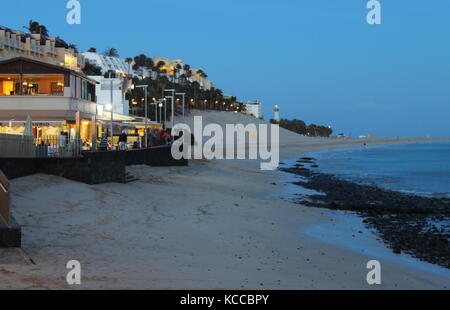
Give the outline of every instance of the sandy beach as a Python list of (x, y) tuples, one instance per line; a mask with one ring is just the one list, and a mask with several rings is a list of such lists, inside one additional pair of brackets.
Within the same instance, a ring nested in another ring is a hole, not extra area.
[[(127, 170), (140, 180), (129, 184), (108, 184), (91, 186), (48, 175), (34, 175), (11, 181), (13, 217), (23, 226), (23, 249), (0, 249), (0, 289), (290, 289), (449, 289), (450, 276), (447, 270), (438, 268), (425, 263), (406, 263), (403, 255), (381, 261), (383, 283), (379, 286), (369, 286), (366, 281), (368, 261), (376, 258), (342, 244), (354, 242), (350, 233), (332, 228), (341, 222), (345, 223), (345, 213), (323, 209), (307, 208), (278, 198), (287, 185), (279, 181), (282, 177), (278, 171), (259, 171), (259, 161), (234, 160), (190, 161), (188, 167), (158, 168), (134, 165)], [(425, 139), (399, 139), (345, 140), (302, 137), (280, 129), (281, 160), (300, 156), (314, 151), (338, 148), (361, 147), (365, 143), (372, 145), (420, 141)], [(193, 115), (202, 115), (206, 123), (261, 123), (250, 117), (223, 112), (197, 112)], [(69, 286), (66, 282), (66, 263), (70, 260), (79, 260), (82, 266), (82, 286)], [(340, 243), (325, 242), (317, 236), (325, 232), (340, 234)], [(362, 236), (367, 244), (373, 246), (376, 238), (371, 231), (364, 230)], [(179, 122), (192, 122), (191, 118)]]

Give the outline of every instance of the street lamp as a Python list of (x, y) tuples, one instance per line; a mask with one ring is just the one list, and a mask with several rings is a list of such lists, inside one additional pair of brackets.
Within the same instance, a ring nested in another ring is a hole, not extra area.
[(165, 89), (164, 92), (171, 92), (172, 94), (172, 96), (167, 96), (167, 98), (171, 98), (171, 109), (172, 107), (171, 116), (172, 129), (174, 126), (174, 107), (175, 93), (175, 89)]
[(161, 101), (160, 101), (158, 105), (159, 106), (160, 116), (160, 123), (162, 123), (162, 111), (161, 110), (163, 105)]
[(172, 114), (173, 112), (173, 108), (174, 104), (173, 103), (174, 99), (173, 96), (166, 96), (168, 97), (164, 98), (164, 110), (165, 114), (164, 121), (164, 126), (166, 126), (167, 120), (167, 99), (171, 99), (172, 105)]
[[(114, 114), (113, 107), (114, 109), (113, 96), (113, 86), (112, 71), (109, 72), (110, 86), (110, 99), (111, 101), (110, 106), (111, 104), (110, 114), (111, 122), (110, 126), (111, 144), (113, 148), (114, 143), (113, 124), (114, 118)], [(118, 74), (120, 70), (116, 70), (116, 74)]]
[(145, 93), (145, 131), (145, 136), (144, 147), (147, 148), (148, 146), (148, 109), (147, 98), (148, 92), (147, 94), (148, 86), (149, 85), (138, 85), (137, 88), (143, 88)]
[(182, 96), (182, 116), (184, 119), (185, 115), (185, 97), (186, 93), (176, 93), (176, 95), (181, 96)]

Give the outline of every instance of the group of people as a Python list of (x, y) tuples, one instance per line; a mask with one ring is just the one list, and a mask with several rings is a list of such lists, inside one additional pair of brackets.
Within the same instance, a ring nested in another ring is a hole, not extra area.
[(171, 145), (172, 141), (172, 138), (168, 130), (150, 130), (148, 133), (148, 145), (151, 146), (156, 146)]
[[(171, 145), (172, 143), (172, 138), (169, 130), (149, 130), (147, 137), (147, 144), (149, 147)], [(124, 130), (119, 137), (117, 148), (117, 150), (124, 151), (128, 150), (128, 136)], [(100, 140), (99, 150), (103, 151), (112, 150), (113, 146), (110, 140), (109, 141), (106, 135)], [(138, 149), (142, 148), (142, 142), (140, 138), (139, 140), (133, 143), (133, 149)]]

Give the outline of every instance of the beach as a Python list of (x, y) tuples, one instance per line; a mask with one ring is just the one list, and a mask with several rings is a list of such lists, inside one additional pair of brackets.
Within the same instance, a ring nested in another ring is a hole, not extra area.
[[(23, 249), (0, 249), (0, 289), (279, 289), (449, 289), (450, 279), (445, 269), (417, 268), (414, 264), (404, 263), (402, 254), (382, 261), (382, 284), (378, 286), (367, 285), (367, 262), (377, 258), (341, 243), (352, 243), (352, 232), (339, 230), (342, 242), (327, 242), (312, 235), (320, 228), (320, 234), (334, 235), (333, 228), (343, 221), (343, 212), (307, 207), (278, 198), (287, 185), (280, 182), (280, 171), (261, 171), (259, 161), (237, 160), (191, 160), (188, 167), (159, 168), (144, 166), (130, 166), (127, 170), (140, 181), (127, 184), (107, 184), (91, 186), (48, 175), (33, 175), (11, 181), (13, 215), (23, 228)], [(304, 137), (280, 129), (281, 161), (321, 150), (356, 147), (430, 140), (426, 139), (373, 139), (369, 140), (312, 138)], [(196, 111), (190, 118), (177, 121), (189, 123), (194, 115), (202, 115), (206, 123), (264, 123), (251, 117), (233, 113)], [(66, 263), (71, 260), (79, 260), (82, 268), (82, 286), (69, 286), (65, 279), (67, 272)], [(363, 242), (373, 247), (377, 239), (371, 232), (362, 228)]]

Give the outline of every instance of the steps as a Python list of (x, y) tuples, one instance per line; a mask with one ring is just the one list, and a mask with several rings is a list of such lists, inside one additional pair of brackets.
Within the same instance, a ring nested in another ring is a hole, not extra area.
[(134, 182), (140, 180), (127, 172), (125, 176), (125, 181), (124, 183), (126, 184)]

